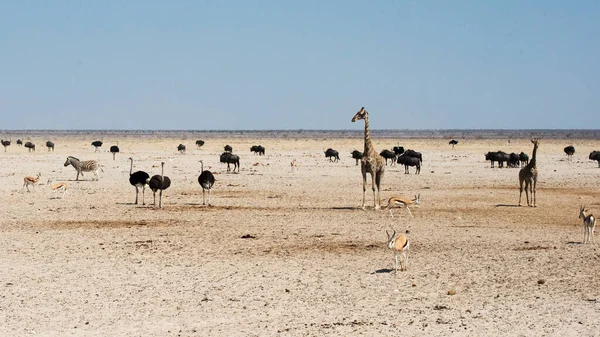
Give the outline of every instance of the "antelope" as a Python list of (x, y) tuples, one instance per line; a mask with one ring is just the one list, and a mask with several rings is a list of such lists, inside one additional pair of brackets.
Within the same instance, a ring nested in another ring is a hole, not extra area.
[(65, 197), (67, 190), (67, 184), (62, 182), (54, 184), (51, 185), (52, 181), (52, 179), (49, 179), (47, 182), (47, 186), (48, 184), (55, 195), (57, 191), (62, 191), (63, 193), (63, 198)]
[[(594, 235), (595, 225), (595, 220), (596, 220), (593, 214), (586, 215), (586, 214), (589, 210), (585, 210), (585, 206), (581, 205), (580, 208), (579, 219), (583, 219), (584, 229), (584, 234), (583, 245), (587, 242), (592, 242), (592, 236)], [(587, 240), (586, 242), (586, 238), (587, 236)]]
[(399, 208), (406, 207), (411, 217), (413, 217), (412, 213), (410, 210), (408, 206), (417, 205), (421, 204), (420, 203), (420, 194), (416, 195), (415, 194), (415, 198), (411, 200), (407, 198), (403, 197), (393, 197), (389, 198), (388, 205), (384, 208), (389, 210), (391, 217), (393, 217), (392, 208), (394, 206), (398, 206)]
[(23, 189), (24, 188), (26, 187), (28, 192), (30, 191), (29, 189), (29, 185), (35, 186), (39, 181), (41, 176), (41, 172), (40, 174), (39, 172), (36, 178), (30, 176), (26, 176), (24, 179)]
[(293, 172), (296, 166), (296, 160), (295, 158), (290, 162), (291, 168), (291, 169)]
[(401, 271), (406, 271), (407, 269), (408, 256), (409, 246), (409, 241), (408, 237), (403, 234), (396, 235), (396, 231), (394, 230), (392, 235), (390, 236), (389, 232), (386, 230), (388, 241), (388, 248), (393, 250), (395, 257), (395, 271), (397, 274), (397, 271), (399, 256), (401, 256), (400, 264), (401, 266)]

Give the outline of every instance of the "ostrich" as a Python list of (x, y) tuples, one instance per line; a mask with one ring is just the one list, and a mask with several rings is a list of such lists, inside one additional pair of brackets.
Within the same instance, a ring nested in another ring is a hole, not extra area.
[(20, 139), (19, 138), (16, 142), (18, 146), (22, 146), (23, 144), (22, 140)]
[(114, 145), (110, 147), (110, 152), (111, 152), (113, 156), (113, 160), (115, 160), (115, 156), (117, 152), (118, 154), (120, 151), (119, 147), (118, 146), (118, 142), (117, 145)]
[(100, 152), (99, 148), (102, 146), (103, 142), (101, 141), (95, 141), (90, 144), (95, 147), (95, 152)]
[(185, 154), (186, 149), (185, 145), (181, 144), (179, 144), (177, 148), (177, 149), (180, 153), (181, 154)]
[(452, 145), (452, 149), (454, 149), (455, 145), (459, 144), (458, 143), (458, 141), (453, 139), (449, 142), (449, 145)]
[(54, 149), (55, 144), (53, 142), (49, 141), (46, 142), (46, 146), (48, 149), (48, 151), (52, 151), (53, 153)]
[(145, 205), (145, 187), (148, 183), (150, 178), (148, 173), (141, 171), (137, 171), (133, 174), (133, 157), (128, 158), (131, 162), (130, 171), (130, 175), (129, 180), (130, 184), (136, 188), (136, 199), (135, 203), (137, 206), (138, 202), (139, 188), (141, 187), (143, 191), (143, 205)]
[(160, 190), (159, 195), (159, 208), (162, 208), (162, 194), (163, 190), (165, 190), (170, 187), (171, 182), (169, 177), (164, 176), (164, 162), (161, 162), (161, 175), (154, 175), (149, 181), (149, 185), (153, 192), (154, 198), (154, 206), (156, 206), (155, 198), (157, 190)]
[(405, 151), (404, 147), (400, 146), (394, 146), (393, 149), (394, 153), (398, 156), (404, 153)]
[(211, 172), (207, 170), (205, 171), (203, 168), (203, 162), (204, 161), (200, 160), (201, 166), (201, 173), (198, 178), (198, 181), (201, 186), (203, 190), (203, 205), (205, 205), (205, 190), (208, 190), (208, 204), (210, 207), (210, 198), (212, 187), (214, 184), (215, 180), (214, 176)]
[(202, 140), (197, 140), (195, 144), (196, 144), (198, 149), (199, 149), (206, 143)]
[(6, 153), (6, 149), (9, 145), (10, 147), (11, 142), (10, 140), (6, 141), (4, 140), (0, 140), (0, 143), (4, 146), (5, 150)]
[(569, 160), (572, 160), (572, 157), (575, 152), (575, 148), (571, 145), (564, 148), (564, 151), (567, 155)]

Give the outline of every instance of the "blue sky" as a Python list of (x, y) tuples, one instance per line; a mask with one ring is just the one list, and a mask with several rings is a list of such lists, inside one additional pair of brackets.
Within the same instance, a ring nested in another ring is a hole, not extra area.
[(0, 95), (1, 129), (360, 129), (364, 125), (349, 122), (362, 105), (369, 111), (372, 129), (492, 129), (600, 128), (600, 1), (265, 1), (15, 1), (0, 1)]

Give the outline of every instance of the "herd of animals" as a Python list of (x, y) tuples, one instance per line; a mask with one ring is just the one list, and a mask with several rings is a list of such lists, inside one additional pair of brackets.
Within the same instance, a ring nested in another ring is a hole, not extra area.
[[(390, 160), (392, 166), (396, 163), (405, 165), (405, 174), (409, 174), (409, 167), (415, 166), (418, 175), (422, 164), (422, 153), (410, 149), (406, 150), (400, 146), (394, 146), (391, 150), (375, 151), (370, 136), (368, 113), (363, 106), (352, 119), (352, 123), (362, 119), (365, 123), (364, 152), (356, 150), (351, 152), (351, 157), (356, 160), (356, 166), (360, 162), (363, 181), (363, 189), (362, 208), (365, 209), (367, 174), (371, 175), (372, 188), (374, 201), (374, 210), (382, 209), (389, 210), (391, 217), (393, 207), (406, 208), (412, 218), (409, 206), (420, 205), (420, 194), (413, 199), (397, 196), (390, 197), (386, 206), (382, 208), (380, 193), (384, 170)], [(491, 168), (496, 161), (499, 167), (520, 167), (519, 176), (519, 206), (521, 206), (522, 193), (525, 191), (528, 206), (536, 207), (536, 189), (537, 177), (536, 154), (539, 144), (539, 139), (532, 139), (533, 146), (532, 159), (525, 152), (508, 154), (502, 151), (485, 153), (485, 159), (491, 161)], [(129, 183), (136, 188), (135, 204), (139, 203), (139, 190), (142, 189), (142, 204), (145, 204), (145, 189), (147, 185), (153, 192), (154, 204), (156, 208), (156, 192), (160, 193), (158, 207), (162, 209), (162, 192), (171, 186), (171, 179), (164, 175), (164, 162), (161, 162), (161, 174), (150, 177), (148, 173), (141, 171), (133, 172), (133, 158), (129, 157), (130, 163)], [(386, 231), (388, 247), (394, 251), (396, 273), (400, 264), (402, 270), (406, 270), (410, 240), (404, 233), (396, 234), (395, 229), (392, 234)], [(85, 172), (92, 172), (98, 181), (98, 169), (103, 170), (97, 160), (82, 161), (70, 155), (64, 164), (65, 167), (71, 165), (77, 172), (76, 180)], [(201, 167), (198, 181), (203, 191), (203, 205), (207, 205), (205, 195), (208, 190), (208, 206), (215, 179), (213, 173), (204, 169), (203, 161), (199, 160)], [(584, 223), (584, 243), (591, 242), (595, 227), (595, 217), (582, 205), (580, 209), (579, 217)], [(239, 172), (240, 156), (233, 154), (232, 146), (226, 145), (219, 161), (227, 164), (227, 172), (231, 171), (230, 164), (233, 164), (233, 172)], [(26, 176), (22, 187), (28, 189), (40, 181), (41, 172), (36, 177)], [(340, 160), (338, 151), (330, 148), (325, 151), (325, 157), (336, 163)], [(53, 184), (49, 179), (48, 184), (53, 191), (67, 192), (67, 184), (62, 182)], [(265, 155), (265, 148), (260, 145), (253, 145), (250, 150), (256, 155)], [(597, 161), (600, 168), (600, 151), (592, 151), (588, 159)], [(24, 143), (19, 139), (16, 143), (28, 148), (30, 152), (35, 150), (35, 145), (30, 142)], [(570, 160), (576, 149), (572, 146), (567, 146), (564, 150)], [(117, 143), (109, 148), (114, 157), (120, 151)], [(90, 144), (98, 151), (103, 144), (101, 141), (95, 141)], [(185, 145), (179, 144), (176, 149), (183, 155), (186, 149)], [(54, 144), (50, 141), (45, 143), (49, 151), (54, 151)], [(196, 146), (201, 149), (205, 142), (197, 139)], [(1, 139), (1, 144), (6, 148), (12, 143)], [(453, 139), (448, 143), (454, 148), (459, 142)], [(295, 158), (291, 164), (293, 170), (295, 164)]]

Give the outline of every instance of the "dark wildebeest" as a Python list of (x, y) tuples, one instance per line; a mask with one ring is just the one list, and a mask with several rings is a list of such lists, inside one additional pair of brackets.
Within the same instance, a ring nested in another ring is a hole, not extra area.
[(197, 140), (195, 144), (196, 144), (198, 149), (199, 149), (206, 143), (202, 140)]
[(454, 146), (458, 144), (458, 141), (453, 139), (453, 141), (452, 139), (449, 143), (449, 145), (452, 145), (453, 150), (454, 148)]
[(27, 142), (24, 144), (24, 148), (25, 147), (29, 149), (29, 152), (34, 151), (35, 153), (35, 144), (34, 144), (31, 142)]
[(598, 161), (598, 165), (600, 168), (600, 151), (592, 151), (589, 156), (590, 161), (591, 160), (595, 160)]
[(22, 146), (23, 144), (22, 140), (20, 139), (19, 138), (16, 142), (18, 146)]
[(521, 166), (526, 166), (529, 162), (529, 156), (523, 152), (522, 151), (519, 155), (519, 159), (521, 163)]
[(54, 148), (55, 144), (53, 142), (49, 141), (48, 142), (47, 140), (46, 145), (48, 149), (48, 151), (54, 151)]
[(403, 155), (419, 159), (420, 164), (422, 164), (422, 154), (411, 149), (407, 149), (403, 154)]
[(564, 151), (567, 155), (569, 160), (571, 160), (573, 155), (575, 152), (575, 148), (571, 145), (564, 148)]
[(400, 146), (394, 146), (393, 149), (394, 153), (398, 156), (405, 152), (405, 151), (404, 147)]
[(224, 147), (224, 151), (227, 152), (232, 153), (232, 146), (229, 145), (225, 145)]
[(357, 150), (353, 150), (355, 151), (351, 152), (352, 158), (356, 159), (356, 165), (358, 165), (360, 159), (361, 160), (363, 157), (363, 153)]
[(416, 166), (416, 170), (415, 174), (420, 174), (421, 162), (421, 160), (417, 157), (413, 157), (404, 153), (403, 155), (399, 156), (398, 155), (397, 163), (405, 166), (405, 174), (409, 174), (409, 166)]
[(498, 162), (498, 166), (501, 168), (504, 167), (504, 162), (507, 162), (509, 159), (509, 155), (502, 151), (498, 151), (496, 152), (489, 152), (485, 155), (485, 159), (491, 161), (491, 167), (494, 168), (494, 162)]
[(185, 154), (186, 149), (185, 145), (181, 144), (180, 143), (177, 147), (177, 149), (181, 154)]
[(339, 152), (330, 148), (326, 150), (325, 153), (326, 158), (329, 158), (330, 161), (338, 162), (339, 160)]
[(250, 150), (256, 154), (261, 155), (265, 155), (265, 148), (263, 146), (259, 145), (253, 145)]
[(507, 163), (508, 167), (512, 167), (515, 168), (519, 167), (520, 162), (519, 157), (519, 155), (515, 153), (510, 153), (509, 156)]
[(234, 164), (233, 172), (235, 173), (236, 166), (239, 174), (239, 167), (240, 165), (239, 160), (240, 162), (239, 156), (235, 155), (230, 152), (225, 152), (220, 155), (220, 162), (223, 163), (227, 163), (227, 172), (231, 172), (230, 165), (230, 164)]
[(396, 155), (393, 151), (386, 149), (384, 149), (384, 150), (380, 152), (380, 156), (382, 156), (385, 160), (387, 166), (387, 160), (390, 159), (392, 163), (393, 164), (394, 164), (396, 159)]

